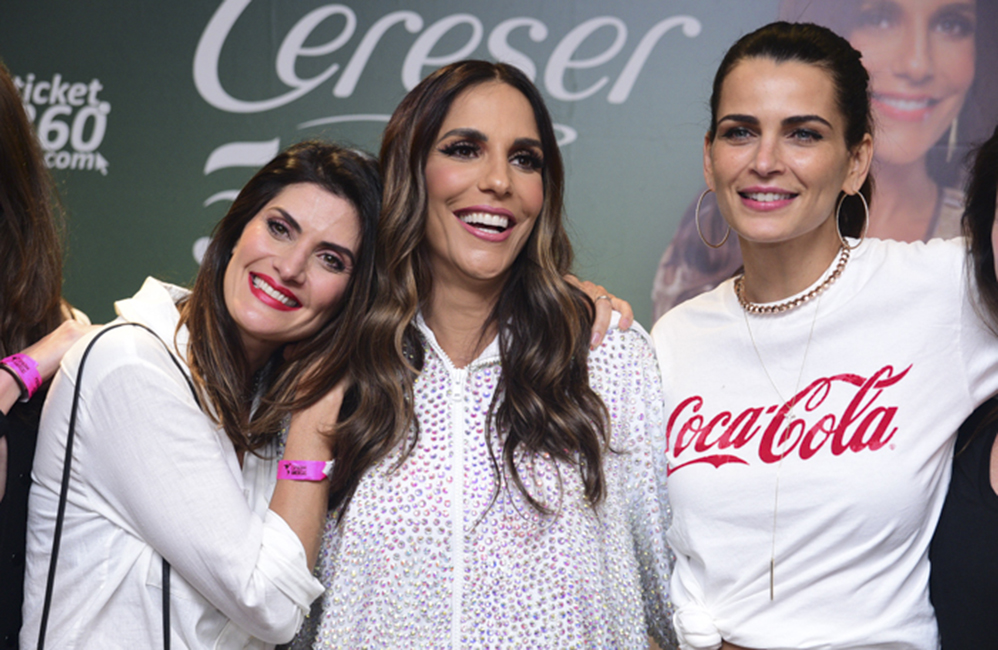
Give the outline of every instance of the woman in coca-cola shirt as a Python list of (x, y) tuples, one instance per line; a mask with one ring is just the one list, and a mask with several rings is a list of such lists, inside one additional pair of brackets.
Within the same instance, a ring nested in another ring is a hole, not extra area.
[[(998, 24), (998, 1), (959, 0), (843, 0), (819, 2), (812, 0), (780, 0), (779, 19), (812, 22), (826, 26), (847, 38), (863, 55), (863, 64), (871, 74), (872, 108), (877, 129), (877, 146), (874, 153), (877, 176), (877, 199), (869, 228), (870, 236), (908, 241), (958, 236), (963, 205), (962, 179), (966, 149), (988, 135), (998, 114), (998, 40), (989, 37)], [(743, 261), (734, 237), (719, 249), (708, 249), (699, 243), (694, 218), (695, 201), (686, 209), (657, 269), (651, 296), (656, 317), (679, 303), (712, 288), (735, 273)], [(711, 196), (704, 201), (700, 213), (700, 226), (722, 236), (725, 225)]]
[(981, 319), (967, 278), (963, 239), (912, 244), (864, 238), (872, 192), (873, 127), (868, 76), (851, 44), (823, 26), (775, 23), (743, 37), (728, 51), (714, 80), (710, 126), (704, 142), (704, 174), (726, 224), (719, 232), (703, 229), (704, 244), (715, 247), (728, 235), (738, 240), (745, 272), (668, 312), (652, 331), (663, 374), (672, 523), (667, 536), (677, 557), (671, 588), (681, 648), (853, 649), (934, 650), (938, 645), (937, 627), (928, 594), (928, 545), (945, 496), (955, 431), (968, 415), (998, 389), (998, 347), (993, 333)]

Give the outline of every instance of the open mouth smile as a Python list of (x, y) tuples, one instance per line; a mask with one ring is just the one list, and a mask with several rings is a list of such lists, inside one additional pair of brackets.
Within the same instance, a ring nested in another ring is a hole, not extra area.
[(508, 213), (489, 212), (478, 209), (470, 209), (463, 211), (456, 211), (455, 215), (467, 231), (479, 238), (488, 241), (496, 242), (505, 240), (509, 235), (516, 224), (516, 220)]
[(758, 211), (768, 211), (777, 210), (790, 205), (799, 194), (790, 192), (780, 191), (776, 189), (758, 189), (756, 190), (745, 190), (737, 192), (743, 204), (750, 209)]
[(940, 103), (940, 100), (925, 96), (919, 97), (911, 97), (874, 93), (873, 100), (883, 114), (897, 119), (909, 121), (920, 121), (925, 119), (932, 111), (935, 106)]
[(289, 311), (297, 309), (301, 307), (301, 303), (292, 295), (273, 286), (271, 278), (254, 273), (250, 273), (250, 285), (252, 293), (263, 302), (277, 309), (284, 311)]
[(762, 203), (768, 203), (780, 201), (786, 201), (795, 198), (797, 195), (793, 193), (761, 192), (739, 192), (739, 195), (749, 200)]

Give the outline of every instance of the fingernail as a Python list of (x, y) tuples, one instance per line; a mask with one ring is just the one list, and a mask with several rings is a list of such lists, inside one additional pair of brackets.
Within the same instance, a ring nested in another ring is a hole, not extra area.
[(603, 335), (602, 332), (594, 331), (591, 338), (590, 349), (594, 349), (598, 346), (601, 341)]

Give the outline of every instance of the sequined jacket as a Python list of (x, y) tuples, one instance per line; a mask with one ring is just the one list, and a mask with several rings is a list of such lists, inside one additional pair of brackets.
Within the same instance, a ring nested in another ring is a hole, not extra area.
[(533, 493), (557, 513), (543, 517), (529, 506), (514, 486), (495, 493), (496, 476), (486, 439), (486, 418), (501, 371), (498, 343), (494, 342), (467, 368), (455, 369), (421, 319), (426, 363), (415, 385), (415, 407), (420, 427), (418, 442), (410, 457), (395, 470), (400, 450), (390, 455), (364, 475), (342, 520), (329, 519), (317, 571), (325, 587), (293, 648), (646, 648), (649, 633), (665, 648), (672, 647), (667, 589), (671, 562), (663, 537), (669, 521), (665, 478), (660, 375), (646, 334), (637, 326), (626, 332), (612, 328), (603, 345), (589, 356), (590, 382), (610, 411), (612, 452), (605, 455), (606, 500), (595, 509), (586, 502), (578, 470), (540, 457), (522, 457), (520, 471)]

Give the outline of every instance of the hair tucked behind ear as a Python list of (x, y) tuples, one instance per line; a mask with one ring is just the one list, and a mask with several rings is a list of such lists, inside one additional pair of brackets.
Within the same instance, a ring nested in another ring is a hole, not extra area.
[(413, 319), (432, 293), (433, 281), (424, 245), (427, 204), (425, 163), (451, 105), (460, 94), (480, 84), (499, 82), (516, 88), (531, 103), (542, 146), (544, 202), (532, 233), (512, 267), (508, 281), (485, 326), (498, 328), (503, 373), (488, 417), (502, 439), (502, 459), (493, 459), (498, 473), (503, 473), (539, 512), (547, 509), (527, 491), (514, 461), (521, 453), (544, 454), (578, 467), (588, 500), (598, 504), (605, 494), (602, 460), (607, 446), (607, 409), (589, 385), (587, 361), (593, 306), (589, 299), (561, 279), (572, 264), (572, 249), (563, 224), (563, 168), (550, 117), (536, 88), (519, 70), (508, 65), (467, 60), (447, 66), (427, 77), (402, 100), (385, 129), (380, 159), (385, 190), (376, 255), (376, 287), (373, 305), (357, 337), (365, 343), (358, 347), (350, 365), (361, 395), (355, 414), (338, 428), (337, 462), (331, 484), (331, 503), (335, 508), (346, 505), (363, 473), (403, 442), (412, 429), (406, 448), (410, 452), (419, 436), (415, 420), (413, 385), (423, 365), (423, 344)]
[[(368, 304), (373, 271), (374, 232), (380, 205), (381, 186), (374, 157), (359, 151), (312, 140), (291, 146), (255, 174), (241, 191), (223, 219), (216, 226), (189, 299), (182, 305), (182, 315), (178, 328), (187, 325), (190, 335), (188, 359), (196, 384), (208, 396), (217, 419), (238, 451), (255, 451), (278, 434), (286, 415), (318, 401), (347, 373), (347, 359), (356, 340), (354, 335)], [(294, 345), (294, 354), (287, 360), (284, 347), (277, 350), (271, 361), (271, 382), (251, 421), (250, 416), (252, 392), (244, 350), (238, 330), (225, 304), (223, 280), (232, 252), (245, 227), (264, 206), (288, 186), (310, 183), (351, 202), (358, 215), (361, 239), (348, 287), (335, 311), (313, 336)]]
[(61, 302), (62, 266), (57, 205), (50, 175), (43, 161), (42, 152), (26, 114), (20, 97), (6, 68), (0, 63), (0, 257), (3, 267), (0, 283), (0, 356), (6, 356), (20, 351), (56, 328), (65, 317)]

